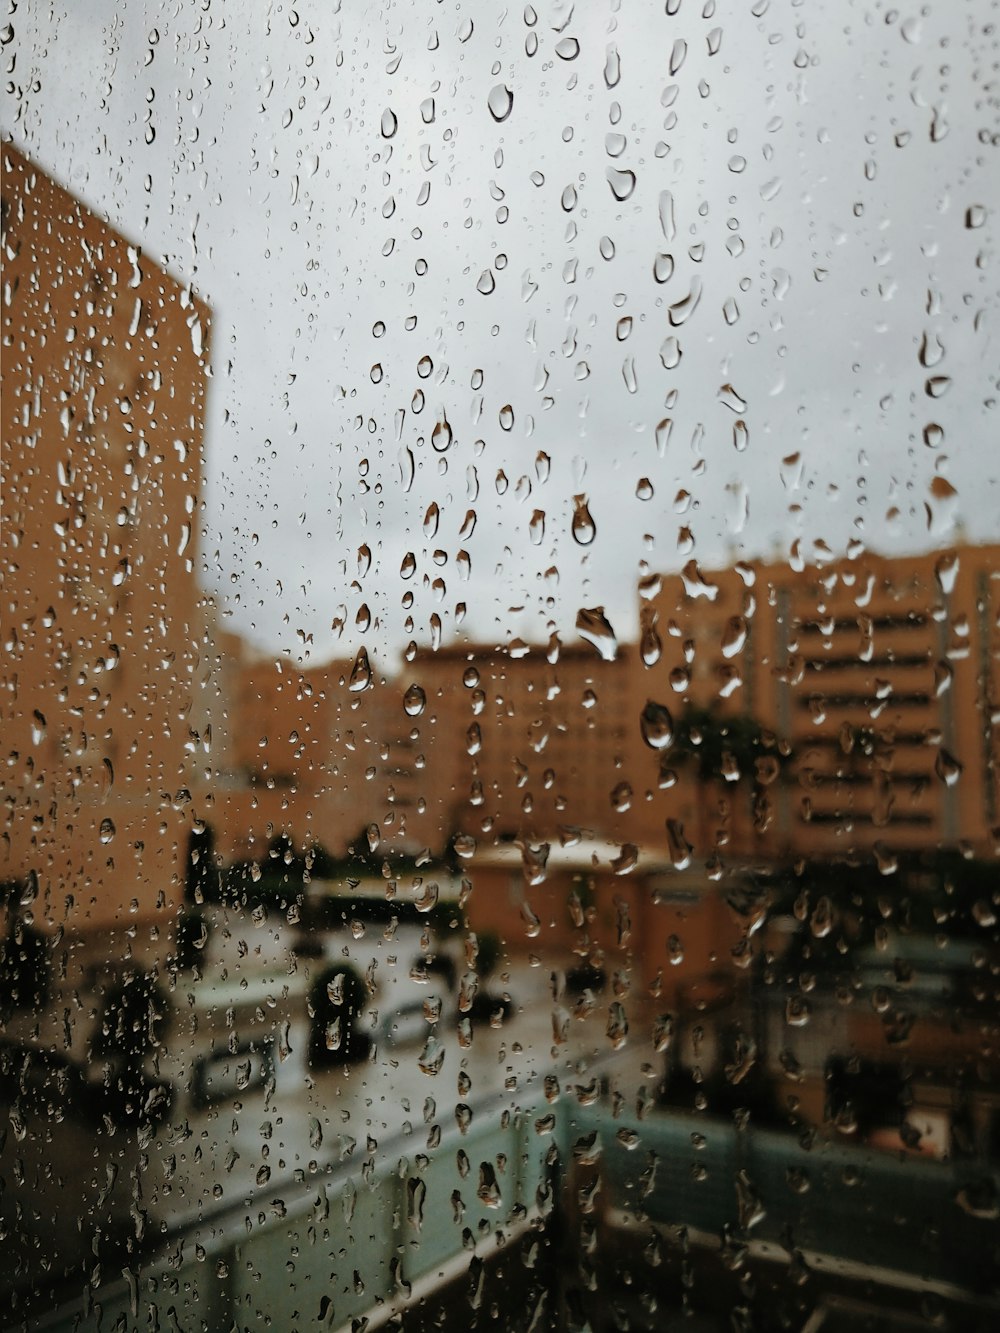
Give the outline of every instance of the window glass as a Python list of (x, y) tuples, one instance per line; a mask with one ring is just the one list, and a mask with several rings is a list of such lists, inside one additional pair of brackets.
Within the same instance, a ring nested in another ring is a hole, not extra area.
[(516, 5), (95, 1), (87, 7), (10, 4), (0, 36), (7, 81), (3, 141), (2, 846), (0, 850), (0, 1214), (7, 1257), (0, 1283), (11, 1329), (692, 1329), (993, 1329), (1000, 1314), (1000, 877), (1000, 562), (997, 369), (998, 43), (996, 6), (624, 0)]

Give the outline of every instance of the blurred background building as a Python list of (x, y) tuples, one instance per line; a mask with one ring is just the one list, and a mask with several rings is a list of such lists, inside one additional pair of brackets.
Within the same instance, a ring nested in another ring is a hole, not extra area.
[(767, 743), (706, 783), (687, 786), (676, 813), (688, 830), (713, 843), (717, 829), (704, 830), (706, 801), (715, 825), (719, 798), (728, 791), (733, 815), (730, 850), (778, 857), (847, 855), (963, 846), (992, 855), (997, 825), (1000, 585), (1000, 547), (966, 546), (909, 557), (885, 558), (871, 552), (815, 569), (755, 561), (727, 569), (666, 575), (652, 600), (664, 653), (646, 677), (646, 688), (666, 705), (693, 708), (707, 730), (733, 727), (733, 752), (741, 748), (737, 719), (751, 719)]
[(201, 451), (207, 380), (208, 309), (193, 293), (6, 143), (3, 147), (3, 221), (6, 293), (3, 316), (3, 480), (2, 570), (4, 643), (2, 725), (6, 774), (0, 878), (24, 882), (38, 919), (83, 930), (152, 915), (157, 904), (179, 900), (189, 796), (190, 719), (194, 679), (203, 652), (202, 599), (194, 565), (201, 524)]
[(868, 554), (819, 569), (757, 562), (704, 572), (693, 565), (643, 585), (643, 639), (606, 661), (591, 645), (462, 644), (418, 651), (396, 674), (372, 672), (359, 687), (352, 659), (304, 669), (284, 661), (243, 660), (245, 649), (228, 648), (229, 704), (235, 718), (237, 767), (254, 800), (231, 799), (223, 828), (238, 824), (232, 849), (283, 831), (299, 841), (319, 840), (340, 854), (356, 831), (375, 821), (398, 847), (441, 849), (458, 832), (489, 841), (557, 839), (568, 829), (667, 850), (670, 833), (698, 859), (855, 856), (963, 846), (984, 854), (992, 848), (997, 808), (999, 547), (967, 546), (894, 559)]

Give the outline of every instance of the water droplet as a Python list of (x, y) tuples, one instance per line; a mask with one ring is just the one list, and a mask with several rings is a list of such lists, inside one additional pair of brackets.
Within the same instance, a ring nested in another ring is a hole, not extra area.
[[(658, 206), (659, 218), (661, 227), (665, 240), (669, 243), (675, 239), (676, 233), (674, 202), (672, 192), (665, 190), (659, 195)], [(671, 271), (673, 266), (673, 262), (670, 256), (665, 257), (671, 259)]]
[(923, 434), (924, 443), (928, 447), (934, 449), (940, 447), (944, 440), (944, 432), (942, 427), (935, 423), (929, 423), (924, 427)]
[(819, 939), (828, 936), (833, 928), (835, 919), (833, 906), (830, 898), (824, 895), (818, 899), (809, 920), (810, 931), (815, 938)]
[(386, 139), (390, 139), (395, 135), (397, 128), (397, 117), (391, 109), (387, 108), (383, 112), (381, 118), (381, 134)]
[(478, 291), (483, 295), (488, 295), (494, 292), (495, 288), (495, 279), (492, 270), (487, 268), (483, 270), (476, 284)]
[(733, 441), (734, 447), (738, 452), (742, 452), (747, 448), (749, 439), (748, 427), (745, 421), (741, 419), (735, 422), (733, 428)]
[(675, 369), (680, 363), (682, 356), (682, 351), (679, 341), (675, 336), (671, 335), (666, 338), (662, 344), (659, 353), (661, 362), (665, 369), (670, 370)]
[(461, 981), (458, 1003), (459, 1013), (467, 1013), (471, 1011), (478, 991), (478, 978), (476, 973), (471, 971), (464, 974)]
[(613, 808), (620, 813), (624, 813), (631, 808), (633, 793), (631, 785), (626, 782), (620, 782), (613, 789), (610, 797)]
[(629, 1024), (624, 1007), (620, 1001), (614, 1001), (609, 1007), (606, 1034), (614, 1050), (620, 1049), (626, 1044), (629, 1028)]
[(365, 690), (372, 684), (372, 672), (366, 650), (363, 646), (358, 651), (349, 680), (349, 691), (354, 692), (360, 692)]
[(648, 700), (640, 716), (640, 732), (646, 745), (655, 750), (667, 749), (672, 743), (674, 735), (673, 720), (668, 708), (652, 700)]
[(675, 869), (684, 870), (690, 865), (693, 848), (685, 836), (683, 823), (672, 818), (666, 821), (668, 852), (671, 862)]
[(116, 834), (116, 827), (111, 818), (105, 817), (101, 822), (99, 830), (99, 836), (101, 844), (109, 844), (114, 838)]
[(419, 1177), (412, 1177), (407, 1182), (407, 1219), (411, 1227), (417, 1231), (421, 1230), (424, 1217), (424, 1208), (426, 1196), (426, 1183)]
[(692, 279), (688, 295), (671, 305), (668, 310), (669, 323), (674, 327), (682, 326), (693, 313), (700, 301), (702, 292), (702, 286), (700, 278), (694, 277)]
[(925, 368), (931, 368), (937, 365), (944, 358), (945, 349), (943, 344), (936, 334), (929, 332), (925, 332), (922, 337), (918, 351), (918, 358), (921, 365)]
[(640, 643), (640, 653), (645, 666), (650, 667), (656, 664), (660, 659), (662, 652), (662, 642), (658, 633), (652, 623), (643, 624)]
[(637, 484), (635, 493), (637, 498), (644, 501), (650, 500), (654, 494), (654, 489), (650, 480), (646, 477), (641, 477)]
[(453, 440), (452, 430), (446, 418), (442, 418), (435, 426), (432, 432), (431, 439), (432, 446), (437, 453), (445, 453), (449, 448)]
[(675, 1030), (675, 1021), (673, 1016), (669, 1014), (660, 1015), (654, 1022), (653, 1029), (653, 1045), (656, 1052), (661, 1053), (667, 1050), (672, 1042)]
[(728, 621), (724, 629), (721, 641), (721, 649), (724, 657), (733, 657), (741, 651), (746, 641), (748, 633), (748, 624), (743, 616), (733, 616)]
[(985, 207), (978, 204), (970, 206), (966, 211), (965, 218), (965, 227), (970, 230), (980, 228), (985, 225), (987, 215), (987, 211)]
[(984, 899), (978, 899), (973, 905), (971, 910), (973, 918), (976, 924), (985, 929), (992, 929), (997, 923), (997, 915), (989, 903)]
[(964, 766), (948, 751), (942, 747), (939, 750), (935, 760), (935, 771), (939, 779), (948, 787), (952, 787), (958, 782)]
[(47, 722), (44, 714), (37, 710), (33, 710), (32, 715), (31, 733), (33, 745), (38, 746), (44, 741), (47, 729)]
[(497, 84), (491, 90), (488, 96), (488, 107), (491, 115), (497, 123), (502, 123), (510, 116), (513, 106), (513, 92), (503, 84)]
[(432, 1033), (428, 1038), (418, 1058), (418, 1066), (423, 1073), (429, 1076), (435, 1076), (440, 1073), (446, 1054), (445, 1048)]
[(746, 412), (747, 402), (742, 398), (733, 385), (728, 383), (721, 386), (718, 392), (718, 400), (737, 414), (742, 415)]
[(596, 534), (596, 526), (589, 510), (587, 496), (581, 494), (573, 497), (575, 507), (571, 527), (573, 537), (578, 544), (584, 546), (590, 545), (594, 541)]
[(555, 45), (555, 52), (558, 57), (565, 61), (572, 61), (578, 56), (580, 48), (579, 41), (572, 37), (564, 37)]
[(617, 658), (618, 643), (613, 627), (606, 617), (603, 605), (593, 608), (580, 608), (576, 620), (576, 628), (581, 638), (591, 643), (596, 648), (602, 659), (612, 661)]
[(411, 717), (416, 717), (422, 714), (426, 705), (426, 694), (422, 687), (413, 682), (406, 690), (403, 697), (404, 712)]
[(615, 44), (608, 44), (604, 69), (604, 78), (606, 86), (609, 90), (617, 86), (621, 76), (620, 58)]
[(541, 545), (544, 540), (545, 532), (545, 511), (537, 509), (533, 511), (529, 526), (529, 536), (533, 545)]
[(619, 202), (624, 202), (628, 200), (634, 191), (637, 181), (635, 173), (628, 169), (621, 169), (608, 166), (606, 170), (606, 177), (613, 196)]
[(949, 553), (939, 557), (934, 568), (936, 581), (944, 594), (949, 596), (954, 589), (959, 569), (959, 559), (957, 553)]
[(658, 253), (654, 259), (653, 272), (655, 282), (662, 285), (669, 281), (674, 271), (674, 260), (672, 255), (668, 253)]
[(419, 912), (425, 914), (431, 912), (438, 904), (440, 897), (440, 887), (435, 881), (429, 881), (419, 885), (414, 897), (414, 904)]
[(456, 1123), (460, 1131), (463, 1135), (467, 1133), (473, 1119), (473, 1113), (472, 1109), (467, 1103), (456, 1103), (455, 1110), (455, 1115)]

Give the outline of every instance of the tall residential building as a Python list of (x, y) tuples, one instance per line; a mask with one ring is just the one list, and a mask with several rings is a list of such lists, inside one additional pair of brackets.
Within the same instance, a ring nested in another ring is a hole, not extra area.
[(35, 921), (82, 930), (149, 918), (181, 896), (189, 800), (188, 753), (193, 680), (200, 654), (202, 605), (194, 571), (199, 518), (209, 310), (187, 288), (10, 146), (4, 144), (2, 194), (6, 297), (3, 314), (3, 521), (0, 547), (3, 616), (2, 729), (6, 771), (0, 879), (28, 881)]
[[(749, 714), (791, 753), (780, 774), (765, 764), (766, 789), (755, 820), (735, 824), (734, 850), (813, 856), (965, 846), (982, 853), (992, 848), (998, 821), (998, 728), (1000, 713), (1000, 546), (966, 546), (909, 557), (883, 557), (870, 552), (813, 569), (754, 562), (719, 571), (688, 570), (665, 578), (651, 605), (665, 649), (660, 660), (647, 674), (645, 687), (680, 716), (686, 703), (724, 719)], [(747, 806), (746, 783), (722, 781), (711, 790), (689, 783), (678, 814), (690, 830), (699, 824), (698, 804), (714, 804), (727, 787), (732, 805)]]

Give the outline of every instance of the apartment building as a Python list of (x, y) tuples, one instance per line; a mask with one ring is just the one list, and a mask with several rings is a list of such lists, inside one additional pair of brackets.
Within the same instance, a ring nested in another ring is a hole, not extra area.
[(190, 802), (190, 720), (193, 682), (202, 649), (202, 604), (196, 578), (209, 311), (191, 291), (9, 145), (2, 146), (6, 301), (3, 313), (3, 453), (4, 519), (0, 541), (3, 616), (2, 729), (6, 767), (0, 879), (29, 883), (30, 911), (37, 923), (83, 930), (156, 917), (158, 908), (179, 901)]
[(607, 661), (589, 644), (560, 644), (554, 641), (549, 646), (517, 645), (513, 649), (474, 644), (418, 653), (409, 670), (426, 695), (432, 743), (428, 746), (428, 798), (440, 802), (443, 825), (487, 839), (554, 836), (567, 825), (614, 837), (630, 828), (633, 802), (635, 658), (628, 650)]
[(966, 546), (909, 557), (884, 557), (870, 552), (814, 569), (755, 561), (719, 571), (689, 570), (664, 577), (652, 605), (663, 631), (664, 653), (649, 677), (659, 697), (680, 715), (686, 705), (711, 712), (722, 722), (748, 714), (777, 741), (778, 767), (765, 756), (746, 782), (720, 780), (712, 790), (688, 790), (681, 815), (694, 828), (696, 802), (714, 804), (727, 788), (732, 806), (745, 810), (756, 781), (759, 818), (737, 825), (740, 851), (815, 856), (911, 850), (963, 845), (983, 853), (992, 847), (997, 819), (997, 751), (1000, 546)]

